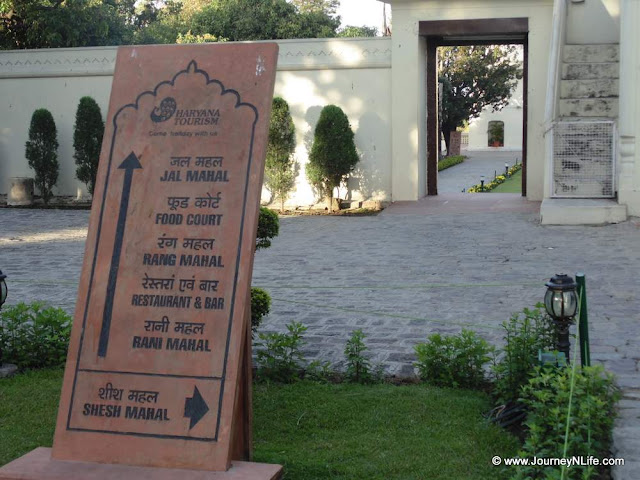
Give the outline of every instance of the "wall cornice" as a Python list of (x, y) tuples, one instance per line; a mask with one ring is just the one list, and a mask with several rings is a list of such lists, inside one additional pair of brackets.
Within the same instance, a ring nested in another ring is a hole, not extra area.
[[(367, 39), (321, 39), (287, 40), (278, 41), (280, 48), (278, 64), (278, 71), (380, 68), (391, 68), (391, 38), (369, 38)], [(117, 47), (89, 47), (87, 48), (20, 50), (0, 51), (0, 78), (76, 77), (89, 76), (113, 76)]]

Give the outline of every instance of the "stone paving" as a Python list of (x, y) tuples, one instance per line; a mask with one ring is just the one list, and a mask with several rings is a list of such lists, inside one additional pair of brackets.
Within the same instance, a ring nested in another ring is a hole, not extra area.
[(480, 183), (481, 177), (484, 174), (487, 183), (494, 178), (494, 174), (504, 174), (505, 170), (504, 164), (506, 163), (513, 167), (517, 158), (519, 164), (522, 162), (522, 151), (469, 151), (463, 150), (462, 154), (467, 156), (464, 162), (439, 172), (438, 177), (438, 193), (461, 193), (463, 190)]
[[(267, 288), (273, 299), (272, 312), (264, 322), (263, 331), (284, 331), (287, 323), (298, 320), (308, 326), (306, 358), (326, 360), (341, 368), (345, 341), (353, 329), (363, 328), (374, 362), (383, 363), (391, 374), (412, 375), (413, 346), (432, 332), (454, 333), (465, 327), (475, 329), (492, 342), (501, 342), (500, 324), (512, 314), (543, 299), (545, 281), (555, 273), (583, 271), (587, 277), (592, 358), (615, 372), (624, 394), (614, 436), (614, 454), (626, 459), (626, 466), (615, 471), (616, 479), (640, 479), (640, 298), (637, 279), (640, 268), (640, 218), (607, 227), (541, 226), (533, 210), (446, 210), (447, 201), (436, 203), (425, 201), (421, 206), (394, 205), (375, 217), (290, 217), (281, 219), (281, 233), (271, 248), (256, 253), (253, 285)], [(0, 209), (0, 267), (9, 277), (9, 302), (43, 300), (73, 311), (89, 213), (84, 211)]]

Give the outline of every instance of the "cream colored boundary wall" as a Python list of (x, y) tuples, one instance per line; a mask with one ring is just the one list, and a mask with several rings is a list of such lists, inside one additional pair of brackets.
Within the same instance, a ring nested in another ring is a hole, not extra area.
[[(523, 81), (520, 80), (513, 95), (509, 101), (508, 105), (498, 112), (493, 112), (491, 107), (484, 108), (479, 117), (470, 121), (469, 126), (469, 144), (468, 149), (479, 151), (485, 150), (489, 151), (518, 151), (522, 150), (523, 133)], [(488, 125), (490, 121), (504, 121), (504, 147), (488, 147)]]
[[(304, 169), (316, 122), (323, 106), (333, 104), (340, 106), (350, 119), (361, 160), (347, 190), (343, 187), (339, 194), (354, 199), (391, 200), (391, 41), (387, 38), (374, 39), (323, 39), (278, 41), (280, 48), (275, 93), (289, 102), (296, 128), (297, 140), (296, 158), (301, 166), (297, 186), (289, 203), (293, 205), (308, 205), (314, 203), (314, 195), (306, 181)], [(52, 111), (58, 130), (60, 173), (54, 194), (76, 196), (84, 193), (84, 185), (75, 179), (72, 139), (77, 105), (81, 96), (90, 95), (99, 103), (105, 117), (111, 87), (116, 47), (10, 51), (0, 51), (0, 193), (7, 193), (9, 177), (33, 176), (24, 155), (31, 115), (35, 109), (43, 107)], [(269, 200), (269, 194), (265, 191), (262, 199)]]
[(546, 96), (547, 71), (553, 2), (549, 0), (506, 0), (487, 2), (468, 0), (433, 0), (429, 1), (397, 0), (384, 0), (392, 4), (393, 17), (392, 96), (392, 143), (393, 157), (392, 188), (395, 200), (413, 200), (423, 195), (426, 189), (426, 174), (424, 170), (426, 123), (424, 76), (426, 41), (418, 35), (418, 22), (428, 20), (453, 20), (528, 17), (529, 21), (528, 148), (527, 198), (531, 200), (543, 200), (545, 170), (544, 127), (544, 108)]

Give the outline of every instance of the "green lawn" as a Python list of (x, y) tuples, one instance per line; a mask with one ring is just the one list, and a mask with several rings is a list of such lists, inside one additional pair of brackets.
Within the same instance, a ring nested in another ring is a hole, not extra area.
[[(504, 479), (501, 469), (491, 466), (492, 455), (513, 456), (518, 448), (518, 441), (506, 432), (485, 423), (480, 414), (491, 407), (487, 396), (479, 392), (433, 388), (421, 385), (405, 386), (381, 385), (370, 386), (299, 383), (292, 385), (256, 384), (254, 392), (255, 461), (278, 463), (285, 465), (285, 480), (335, 479), (405, 479)], [(0, 381), (0, 466), (37, 446), (51, 446), (62, 374), (61, 370), (45, 370)]]
[(522, 170), (519, 170), (510, 178), (489, 192), (498, 193), (522, 193)]

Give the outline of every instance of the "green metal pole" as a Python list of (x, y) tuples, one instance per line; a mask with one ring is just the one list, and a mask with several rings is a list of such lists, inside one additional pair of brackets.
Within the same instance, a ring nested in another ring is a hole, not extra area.
[(590, 355), (589, 335), (588, 328), (588, 316), (587, 305), (586, 282), (584, 273), (576, 273), (576, 281), (578, 285), (578, 293), (580, 300), (580, 311), (578, 328), (579, 328), (581, 363), (582, 366), (591, 366)]

